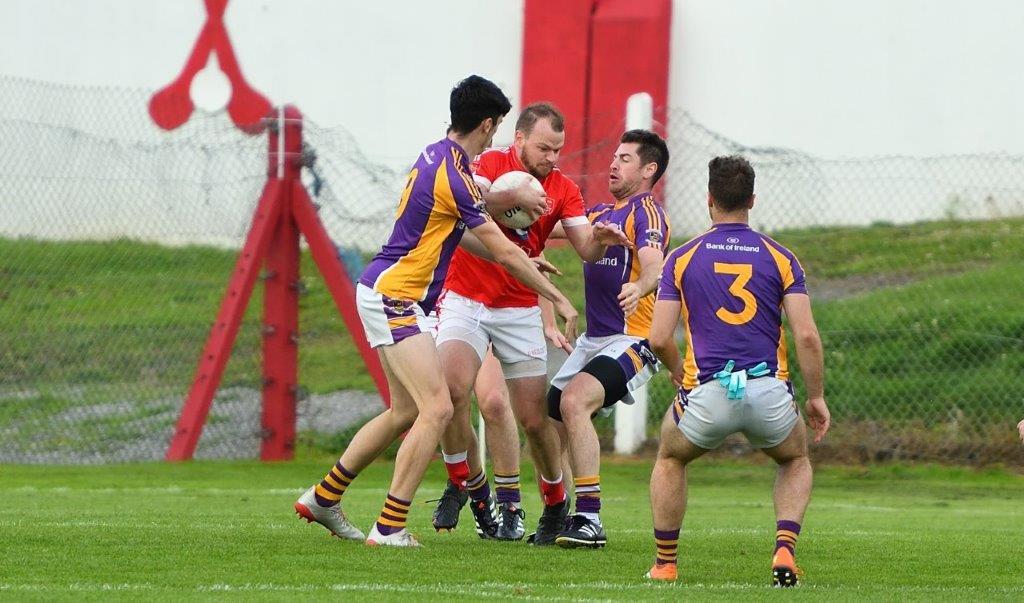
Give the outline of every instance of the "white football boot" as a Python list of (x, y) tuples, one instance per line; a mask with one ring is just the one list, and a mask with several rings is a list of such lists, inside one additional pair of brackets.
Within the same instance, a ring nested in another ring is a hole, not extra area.
[(306, 519), (307, 523), (316, 522), (323, 526), (338, 538), (354, 540), (365, 540), (364, 533), (348, 521), (339, 503), (329, 507), (323, 507), (318, 504), (315, 497), (315, 486), (312, 486), (301, 495), (294, 505), (294, 509), (299, 516)]
[(366, 544), (373, 546), (379, 545), (405, 547), (417, 547), (421, 546), (407, 529), (404, 528), (397, 532), (388, 535), (384, 535), (379, 532), (375, 523), (366, 540)]

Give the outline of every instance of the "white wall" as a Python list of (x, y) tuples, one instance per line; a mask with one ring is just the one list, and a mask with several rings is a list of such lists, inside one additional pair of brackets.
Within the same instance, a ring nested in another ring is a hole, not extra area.
[(788, 147), (827, 157), (890, 154), (928, 155), (1001, 151), (1024, 154), (1024, 73), (1020, 67), (1024, 51), (1024, 3), (1017, 0), (677, 0), (674, 6), (670, 96), (672, 105), (688, 110), (697, 121), (745, 145)]
[[(1024, 80), (1018, 63), (1024, 54), (1024, 2), (1013, 0), (675, 0), (669, 101), (716, 131), (745, 144), (793, 147), (821, 156), (858, 156), (897, 153), (921, 155), (990, 151), (1024, 152)], [(314, 0), (231, 0), (226, 20), (248, 80), (275, 102), (295, 102), (320, 125), (343, 125), (352, 131), (369, 156), (394, 165), (407, 161), (422, 143), (440, 135), (446, 122), (446, 91), (460, 77), (473, 71), (494, 78), (514, 97), (519, 93), (523, 0), (465, 0), (345, 2)], [(202, 0), (6, 0), (0, 27), (0, 73), (60, 82), (156, 88), (167, 83), (181, 68), (203, 18)]]
[[(522, 0), (459, 0), (346, 2), (317, 0), (231, 0), (225, 17), (239, 62), (249, 82), (276, 103), (294, 102), (319, 125), (348, 127), (369, 157), (395, 165), (409, 162), (424, 144), (443, 136), (448, 117), (448, 91), (458, 79), (475, 72), (495, 80), (516, 103), (520, 84), (520, 59), (522, 43)], [(0, 74), (74, 84), (159, 88), (170, 82), (181, 70), (205, 16), (202, 0), (5, 0), (0, 27)], [(498, 135), (510, 139), (512, 127), (506, 126)]]

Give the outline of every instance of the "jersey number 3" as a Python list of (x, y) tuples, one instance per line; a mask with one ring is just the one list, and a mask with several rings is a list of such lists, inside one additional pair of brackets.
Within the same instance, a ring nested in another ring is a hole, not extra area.
[(742, 325), (753, 319), (757, 311), (757, 301), (753, 294), (744, 287), (752, 279), (752, 264), (738, 264), (714, 262), (714, 271), (719, 274), (725, 274), (736, 275), (729, 287), (728, 292), (743, 302), (743, 309), (738, 313), (730, 311), (723, 307), (719, 307), (716, 312), (716, 316), (725, 323), (735, 325)]

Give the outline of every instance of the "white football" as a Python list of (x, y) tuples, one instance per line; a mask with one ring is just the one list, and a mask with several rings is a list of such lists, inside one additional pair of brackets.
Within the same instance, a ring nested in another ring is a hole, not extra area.
[[(537, 178), (525, 171), (510, 171), (500, 176), (490, 185), (489, 192), (500, 192), (518, 188), (525, 182), (529, 182), (531, 187), (540, 192), (544, 192), (543, 186)], [(526, 229), (534, 222), (529, 213), (517, 206), (502, 212), (492, 215), (496, 221), (509, 228), (516, 229)]]

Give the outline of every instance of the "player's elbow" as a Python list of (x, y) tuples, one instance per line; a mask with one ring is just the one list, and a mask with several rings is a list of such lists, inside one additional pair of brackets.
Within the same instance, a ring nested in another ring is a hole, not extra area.
[(661, 357), (665, 357), (670, 348), (675, 344), (671, 333), (651, 333), (649, 340), (650, 346), (657, 356)]
[(812, 327), (795, 332), (794, 333), (794, 340), (797, 346), (806, 349), (816, 349), (821, 347), (821, 341), (820, 336), (816, 328)]

